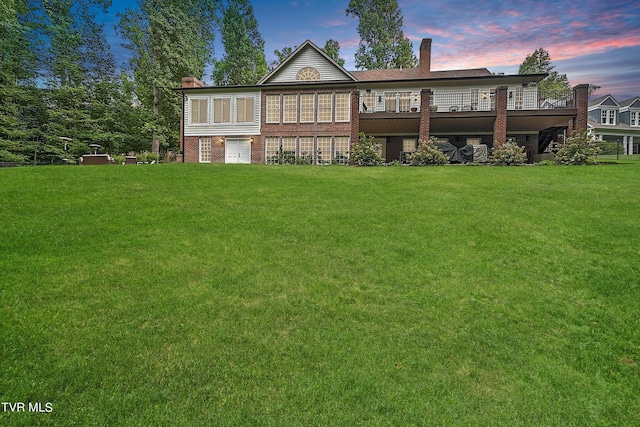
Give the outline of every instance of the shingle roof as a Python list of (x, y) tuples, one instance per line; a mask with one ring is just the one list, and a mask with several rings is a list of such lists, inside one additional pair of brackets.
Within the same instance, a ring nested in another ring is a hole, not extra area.
[(613, 95), (608, 94), (592, 100), (588, 102), (588, 106), (590, 107), (598, 105), (610, 97), (615, 100), (612, 96)]
[(640, 100), (640, 97), (634, 97), (619, 103), (620, 106), (623, 107), (629, 106), (635, 102), (635, 101)]
[[(376, 81), (399, 80), (412, 80), (419, 79), (419, 68), (407, 68), (405, 69), (371, 70), (359, 71), (351, 71), (351, 74), (359, 81)], [(447, 70), (448, 71), (431, 71), (429, 79), (456, 78), (475, 77), (484, 77), (493, 75), (487, 68), (479, 68), (477, 69)]]

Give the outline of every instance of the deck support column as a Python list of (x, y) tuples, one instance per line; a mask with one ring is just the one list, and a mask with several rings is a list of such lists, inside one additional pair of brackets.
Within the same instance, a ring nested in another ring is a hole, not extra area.
[(494, 124), (493, 143), (494, 149), (506, 143), (507, 133), (507, 96), (508, 86), (499, 86), (495, 92), (495, 106), (496, 116)]
[(431, 89), (422, 89), (420, 95), (420, 114), (419, 135), (419, 139), (423, 141), (428, 141), (430, 136), (430, 121), (431, 109), (430, 105), (431, 101)]

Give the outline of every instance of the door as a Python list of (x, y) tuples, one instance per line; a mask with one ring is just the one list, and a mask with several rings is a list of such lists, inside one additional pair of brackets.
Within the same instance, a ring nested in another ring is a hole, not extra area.
[(251, 139), (227, 139), (225, 149), (225, 163), (246, 164), (251, 164)]

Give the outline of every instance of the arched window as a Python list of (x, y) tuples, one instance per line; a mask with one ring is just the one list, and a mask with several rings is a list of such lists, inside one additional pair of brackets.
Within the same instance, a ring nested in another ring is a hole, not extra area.
[(298, 73), (297, 72), (296, 80), (320, 80), (320, 75), (317, 69), (316, 69), (312, 67), (307, 67), (300, 69)]

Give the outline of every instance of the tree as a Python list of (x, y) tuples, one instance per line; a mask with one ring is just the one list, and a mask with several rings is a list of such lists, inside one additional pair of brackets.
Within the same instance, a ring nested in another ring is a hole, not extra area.
[(556, 71), (554, 71), (555, 66), (551, 64), (551, 58), (549, 52), (542, 48), (537, 48), (532, 54), (527, 56), (522, 64), (520, 65), (518, 73), (522, 75), (527, 74), (548, 74), (548, 77), (542, 80), (538, 85), (539, 90), (544, 91), (566, 91), (571, 89), (566, 74), (560, 74)]
[(31, 10), (25, 0), (4, 0), (0, 6), (0, 161), (21, 162), (29, 160), (32, 149), (36, 144), (37, 127), (34, 123), (36, 109), (42, 102), (36, 91), (37, 57), (35, 51), (38, 38), (34, 35), (36, 27), (30, 22), (29, 15)]
[(67, 0), (50, 0), (42, 3), (43, 35), (45, 42), (43, 53), (44, 61), (42, 71), (46, 84), (42, 91), (46, 104), (46, 121), (42, 127), (44, 144), (42, 148), (40, 158), (44, 154), (50, 159), (66, 157), (72, 158), (87, 153), (89, 143), (107, 146), (111, 138), (108, 124), (104, 121), (105, 112), (109, 111), (111, 85), (115, 72), (115, 60), (111, 52), (103, 31), (103, 24), (96, 23), (96, 10), (102, 10), (105, 14), (110, 4), (110, 0), (71, 1)]
[(360, 69), (369, 69), (412, 68), (416, 67), (418, 62), (416, 57), (412, 50), (412, 44), (402, 33), (403, 18), (400, 9), (396, 0), (351, 0), (346, 11), (347, 16), (351, 15), (359, 19), (358, 30), (361, 39), (355, 57), (356, 67)]
[(345, 63), (344, 59), (340, 58), (339, 54), (340, 46), (338, 41), (330, 39), (325, 43), (325, 46), (321, 49), (338, 64), (344, 68)]
[[(545, 79), (540, 82), (538, 86), (541, 91), (566, 91), (572, 89), (565, 74), (560, 74), (554, 70), (555, 66), (551, 64), (551, 58), (549, 52), (542, 47), (535, 50), (532, 54), (527, 56), (519, 68), (519, 74), (550, 74)], [(600, 86), (589, 84), (589, 96), (595, 92), (600, 89)]]
[(258, 30), (258, 25), (254, 15), (251, 3), (247, 0), (232, 0), (223, 12), (221, 28), (223, 46), (226, 53), (222, 60), (214, 62), (214, 70), (212, 76), (216, 85), (234, 85), (255, 84), (267, 71), (264, 49), (264, 41)]
[(181, 100), (170, 89), (180, 86), (182, 77), (193, 76), (201, 79), (205, 69), (213, 57), (214, 32), (217, 27), (217, 12), (220, 6), (218, 0), (138, 0), (139, 9), (127, 9), (120, 17), (118, 28), (120, 35), (128, 42), (124, 45), (133, 52), (129, 64), (133, 80), (132, 94), (140, 102), (140, 108), (149, 118), (143, 129), (151, 141), (151, 148), (154, 153), (158, 153), (161, 146), (166, 149), (176, 146), (178, 141), (178, 131), (181, 109)]

